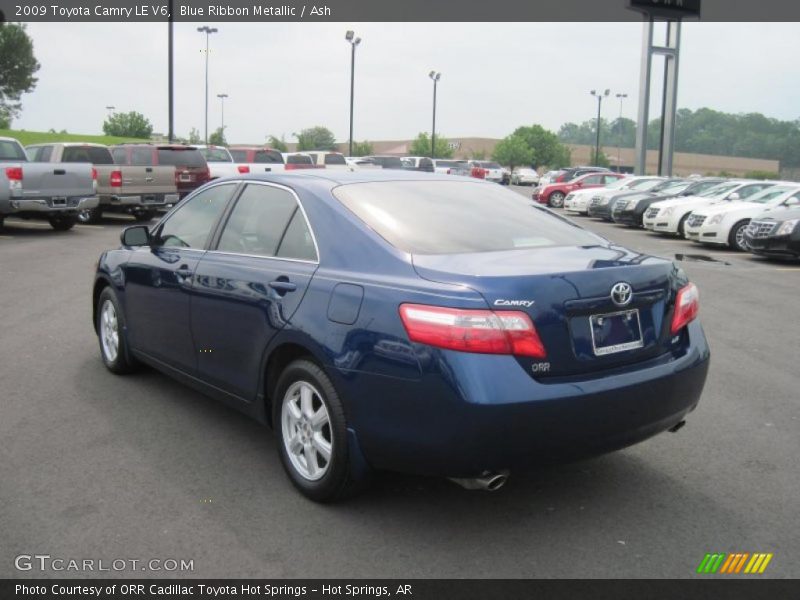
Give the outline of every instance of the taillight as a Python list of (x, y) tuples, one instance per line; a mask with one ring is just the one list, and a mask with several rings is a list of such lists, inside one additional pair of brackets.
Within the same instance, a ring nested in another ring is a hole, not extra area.
[(399, 307), (401, 319), (411, 341), (438, 347), (465, 352), (525, 356), (541, 359), (546, 358), (546, 351), (529, 316), (525, 312), (512, 311), (470, 310), (410, 304), (404, 304)]
[(697, 288), (693, 283), (689, 283), (677, 292), (674, 311), (671, 327), (671, 334), (676, 335), (680, 330), (697, 317), (699, 310), (699, 293)]
[(286, 165), (285, 163), (285, 170), (294, 170), (300, 168), (300, 166), (296, 164), (291, 163), (287, 163)]
[(240, 174), (245, 174), (250, 173), (250, 170), (249, 166), (245, 165), (238, 165), (237, 169)]
[(110, 175), (110, 187), (122, 187), (122, 172), (117, 170), (118, 171), (112, 171)]
[(91, 170), (92, 179), (96, 182), (98, 175), (97, 169), (93, 167)]
[(23, 179), (23, 171), (22, 167), (6, 167), (5, 170), (6, 176), (10, 181), (15, 182), (21, 182)]

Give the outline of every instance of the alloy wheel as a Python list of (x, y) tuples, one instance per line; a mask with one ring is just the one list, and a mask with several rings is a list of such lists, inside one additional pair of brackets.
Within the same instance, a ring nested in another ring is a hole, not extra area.
[(117, 359), (119, 348), (119, 336), (117, 315), (114, 305), (110, 300), (106, 300), (102, 305), (100, 321), (100, 334), (103, 352), (107, 360), (112, 363)]
[(305, 479), (312, 481), (320, 480), (329, 470), (333, 449), (333, 443), (330, 418), (327, 407), (320, 392), (312, 385), (306, 381), (296, 381), (287, 389), (282, 402), (282, 437), (286, 452), (295, 471)]

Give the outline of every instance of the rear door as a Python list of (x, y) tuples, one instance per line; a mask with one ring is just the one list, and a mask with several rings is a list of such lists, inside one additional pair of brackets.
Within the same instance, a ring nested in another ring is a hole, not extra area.
[(304, 296), (309, 283), (318, 266), (317, 250), (311, 229), (297, 197), (290, 189), (270, 184), (252, 182), (246, 185), (226, 219), (214, 249), (205, 254), (199, 262), (193, 288), (191, 318), (193, 335), (198, 347), (199, 372), (206, 381), (238, 397), (251, 400), (257, 395), (264, 351), (275, 334), (289, 323)]
[(159, 241), (152, 246), (135, 248), (123, 269), (125, 278), (125, 307), (128, 329), (132, 347), (187, 373), (195, 373), (197, 366), (197, 353), (192, 339), (190, 323), (191, 292), (197, 265), (204, 253), (212, 233), (236, 187), (237, 183), (225, 183), (212, 186), (198, 193), (171, 213), (153, 232), (153, 237)]

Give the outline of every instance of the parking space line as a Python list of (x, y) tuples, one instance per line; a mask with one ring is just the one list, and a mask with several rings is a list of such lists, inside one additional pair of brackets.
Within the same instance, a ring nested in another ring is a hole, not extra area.
[(76, 224), (76, 227), (86, 228), (103, 229), (106, 227), (101, 225), (81, 224)]

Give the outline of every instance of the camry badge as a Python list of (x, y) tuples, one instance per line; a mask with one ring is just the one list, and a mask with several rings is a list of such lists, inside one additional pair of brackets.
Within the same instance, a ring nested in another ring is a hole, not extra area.
[(619, 282), (612, 287), (610, 296), (615, 305), (622, 307), (629, 304), (633, 297), (633, 290), (629, 283)]

